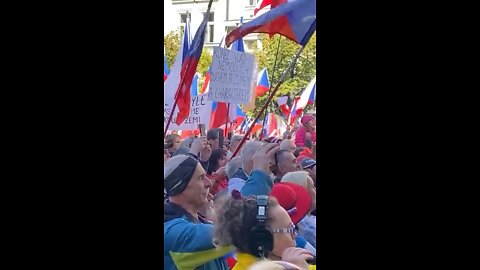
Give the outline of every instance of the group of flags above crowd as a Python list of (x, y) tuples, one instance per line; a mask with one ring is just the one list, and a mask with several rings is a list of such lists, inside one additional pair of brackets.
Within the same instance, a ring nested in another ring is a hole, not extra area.
[[(264, 0), (258, 2), (255, 14), (264, 7), (271, 5), (270, 11), (242, 25), (225, 36), (220, 43), (219, 47), (228, 47), (232, 45), (230, 49), (241, 52), (245, 52), (244, 47), (243, 37), (249, 33), (269, 33), (271, 37), (276, 33), (286, 37), (304, 46), (308, 41), (315, 30), (316, 18), (316, 7), (315, 0)], [(164, 96), (174, 97), (178, 107), (178, 112), (175, 122), (179, 125), (189, 114), (191, 97), (208, 92), (211, 73), (211, 66), (207, 71), (202, 89), (198, 89), (199, 74), (196, 69), (202, 52), (207, 21), (205, 16), (193, 39), (191, 38), (189, 21), (185, 24), (183, 36), (174, 62), (170, 71), (167, 64), (164, 44), (164, 85), (173, 85), (173, 89), (178, 89), (174, 94), (171, 87), (165, 87)], [(284, 117), (269, 112), (265, 117), (264, 136), (272, 136), (279, 135), (281, 129), (285, 128), (287, 123), (291, 126), (307, 105), (314, 103), (316, 91), (316, 81), (314, 77), (299, 97), (295, 97), (291, 109), (288, 104), (289, 97), (285, 96), (279, 97), (277, 102)], [(224, 128), (227, 122), (231, 124), (229, 130), (244, 133), (252, 123), (238, 104), (230, 104), (213, 101), (209, 128)], [(266, 67), (258, 73), (256, 90), (253, 97), (260, 97), (269, 92), (271, 86)], [(262, 127), (263, 121), (257, 121), (251, 133), (258, 132)]]

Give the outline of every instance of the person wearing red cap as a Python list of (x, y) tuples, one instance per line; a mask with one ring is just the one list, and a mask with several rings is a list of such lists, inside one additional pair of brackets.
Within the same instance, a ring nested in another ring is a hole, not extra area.
[(306, 114), (301, 119), (301, 124), (302, 124), (297, 130), (295, 134), (295, 144), (299, 147), (306, 147), (311, 148), (312, 146), (316, 141), (316, 136), (315, 125), (316, 121), (314, 117), (312, 115)]
[[(292, 220), (293, 224), (297, 225), (301, 221), (307, 216), (314, 205), (313, 202), (314, 200), (309, 193), (306, 188), (302, 186), (295, 183), (282, 182), (274, 185), (270, 194), (270, 195), (278, 199), (280, 205), (288, 212)], [(297, 247), (301, 247), (307, 249), (316, 255), (316, 250), (312, 243), (311, 243), (301, 235), (299, 233), (299, 237), (296, 238)], [(291, 172), (285, 176), (293, 174)]]
[(303, 171), (298, 172), (292, 172), (285, 175), (282, 179), (281, 184), (289, 184), (290, 186), (295, 184), (297, 186), (296, 191), (299, 195), (297, 196), (305, 204), (307, 200), (302, 197), (310, 197), (309, 204), (306, 208), (303, 204), (303, 209), (308, 208), (305, 210), (307, 214), (295, 219), (299, 221), (296, 224), (299, 230), (299, 235), (303, 236), (312, 246), (316, 248), (316, 216), (309, 214), (316, 209), (316, 189), (314, 183), (312, 179), (307, 172)]

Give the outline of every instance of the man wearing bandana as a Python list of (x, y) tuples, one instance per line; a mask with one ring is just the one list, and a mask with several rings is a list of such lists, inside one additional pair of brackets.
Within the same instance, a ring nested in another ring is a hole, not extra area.
[(234, 249), (230, 246), (217, 248), (213, 245), (213, 225), (198, 214), (208, 203), (209, 189), (212, 185), (211, 181), (206, 177), (206, 172), (199, 162), (195, 155), (178, 155), (168, 160), (165, 166), (164, 179), (165, 192), (168, 198), (164, 205), (164, 269), (169, 270), (194, 269), (219, 270), (228, 269), (228, 265), (223, 257)]

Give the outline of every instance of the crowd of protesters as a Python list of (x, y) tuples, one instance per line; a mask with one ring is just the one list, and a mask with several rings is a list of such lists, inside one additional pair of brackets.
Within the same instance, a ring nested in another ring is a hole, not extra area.
[[(316, 269), (316, 135), (316, 118), (308, 113), (301, 118), (300, 125), (294, 128), (288, 127), (284, 134), (278, 137), (270, 137), (262, 140), (252, 137), (241, 144), (244, 135), (232, 134), (224, 138), (222, 129), (210, 129), (205, 136), (187, 138), (182, 140), (179, 135), (170, 134), (164, 140), (164, 270), (183, 269), (233, 270), (254, 269)], [(232, 157), (239, 147), (237, 154)]]

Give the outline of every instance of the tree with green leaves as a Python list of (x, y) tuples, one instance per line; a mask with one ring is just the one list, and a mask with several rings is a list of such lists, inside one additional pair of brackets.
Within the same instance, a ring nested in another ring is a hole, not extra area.
[[(282, 73), (286, 70), (296, 52), (301, 47), (298, 44), (284, 37), (277, 35), (270, 39), (267, 34), (262, 34), (262, 49), (256, 49), (254, 53), (258, 62), (258, 69), (261, 70), (266, 66), (272, 90), (278, 82)], [(302, 52), (293, 69), (287, 76), (284, 83), (280, 86), (274, 97), (269, 105), (268, 110), (277, 114), (281, 115), (276, 101), (278, 96), (289, 96), (293, 98), (300, 95), (308, 84), (316, 75), (316, 33), (314, 33)], [(255, 109), (246, 113), (250, 116), (255, 116), (268, 99), (269, 92), (261, 97), (257, 97), (255, 103)]]
[[(254, 47), (254, 53), (258, 62), (258, 71), (266, 67), (269, 77), (272, 90), (277, 84), (282, 73), (285, 71), (297, 50), (300, 48), (300, 45), (282, 36), (276, 35), (270, 39), (267, 34), (260, 34), (262, 39), (262, 44), (261, 48)], [(293, 69), (287, 76), (286, 80), (280, 87), (268, 108), (269, 112), (274, 112), (281, 115), (276, 101), (277, 97), (287, 95), (292, 98), (300, 95), (307, 85), (316, 75), (316, 33), (314, 33), (302, 52)], [(181, 40), (181, 36), (180, 29), (167, 34), (164, 38), (168, 67), (172, 66), (179, 48)], [(205, 75), (212, 62), (212, 56), (204, 47), (197, 69), (200, 74), (199, 83), (200, 90), (203, 84)], [(268, 99), (269, 93), (261, 97), (257, 97), (255, 103), (255, 109), (245, 113), (250, 116), (255, 116)], [(307, 105), (307, 110), (310, 109)], [(275, 66), (275, 59), (277, 62)]]
[[(169, 34), (164, 37), (164, 43), (166, 54), (168, 67), (171, 68), (175, 60), (180, 45), (182, 33), (180, 27), (178, 30), (170, 32)], [(209, 68), (212, 61), (212, 55), (207, 51), (204, 46), (200, 60), (197, 67), (197, 71), (200, 75), (199, 82), (199, 89), (201, 89), (203, 85), (205, 75)]]

